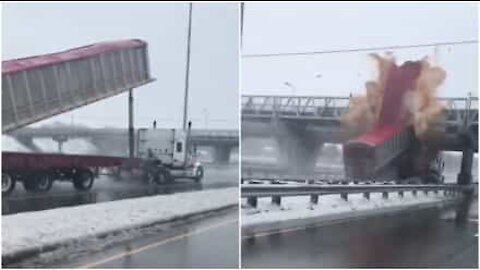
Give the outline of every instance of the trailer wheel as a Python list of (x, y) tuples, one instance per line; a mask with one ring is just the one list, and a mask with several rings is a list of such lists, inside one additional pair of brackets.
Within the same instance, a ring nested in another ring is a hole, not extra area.
[(16, 183), (16, 181), (14, 177), (7, 173), (2, 173), (2, 194), (3, 196), (8, 195), (14, 190)]
[(197, 183), (201, 181), (204, 175), (204, 171), (202, 166), (199, 166), (196, 171), (195, 173), (195, 177), (194, 178), (195, 182), (197, 182)]
[(91, 189), (93, 185), (94, 180), (94, 176), (92, 172), (88, 170), (81, 170), (72, 178), (74, 187), (76, 190), (80, 190), (82, 191)]
[(50, 190), (52, 186), (53, 182), (53, 180), (51, 176), (47, 174), (42, 174), (38, 176), (33, 183), (35, 184), (35, 189), (38, 191), (45, 192)]

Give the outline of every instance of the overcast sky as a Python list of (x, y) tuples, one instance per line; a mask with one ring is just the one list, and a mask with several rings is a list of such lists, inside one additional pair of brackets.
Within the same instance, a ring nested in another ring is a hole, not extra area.
[[(152, 75), (158, 80), (135, 90), (135, 123), (137, 127), (150, 125), (155, 118), (161, 127), (180, 127), (182, 122), (187, 18), (187, 3), (121, 3), (31, 4), (3, 3), (2, 22), (2, 58), (7, 59), (51, 52), (100, 41), (130, 38), (139, 38), (148, 41)], [(245, 54), (329, 50), (467, 40), (477, 40), (478, 26), (477, 4), (384, 3), (340, 4), (330, 3), (247, 3), (245, 10), (243, 50)], [(191, 92), (189, 111), (195, 127), (222, 128), (238, 128), (238, 6), (233, 3), (196, 3), (193, 12)], [(363, 92), (365, 81), (373, 77), (373, 66), (366, 52), (271, 58), (242, 58), (242, 91), (247, 94), (345, 95)], [(447, 79), (440, 91), (441, 96), (465, 96), (467, 92), (477, 93), (478, 49), (475, 45), (438, 47), (437, 61), (447, 72)], [(123, 94), (36, 124), (38, 125), (58, 121), (96, 126), (112, 126), (127, 127), (127, 95)], [(393, 51), (399, 60), (419, 59), (426, 55), (434, 55), (434, 47)], [(292, 84), (297, 90), (290, 89), (284, 82)]]
[[(151, 72), (156, 81), (135, 90), (135, 127), (149, 126), (155, 118), (161, 127), (181, 127), (182, 123), (188, 13), (188, 3), (63, 3), (38, 4), (4, 3), (2, 15), (2, 59), (9, 59), (53, 52), (102, 41), (131, 38), (138, 38), (148, 41)], [(192, 47), (189, 114), (195, 128), (238, 128), (238, 46), (239, 42), (238, 7), (235, 3), (193, 4)], [(127, 127), (127, 94), (123, 94), (35, 124), (40, 125), (56, 122), (83, 124), (98, 127), (106, 126)]]
[[(477, 40), (478, 30), (477, 4), (415, 3), (363, 3), (359, 4), (331, 3), (287, 3), (247, 3), (245, 7), (243, 47), (244, 54), (314, 51), (386, 46), (469, 40)], [(374, 76), (372, 63), (367, 56), (368, 52), (358, 53), (326, 54), (314, 56), (299, 56), (268, 58), (242, 58), (242, 93), (251, 94), (340, 95), (345, 96), (351, 93), (359, 93), (364, 91), (364, 82)], [(438, 47), (437, 61), (447, 72), (447, 78), (438, 95), (447, 96), (465, 96), (468, 91), (477, 94), (478, 54), (477, 44), (469, 45)], [(421, 59), (425, 55), (434, 56), (434, 48), (424, 48), (393, 51), (399, 62)], [(289, 82), (295, 89), (287, 86), (284, 82)]]

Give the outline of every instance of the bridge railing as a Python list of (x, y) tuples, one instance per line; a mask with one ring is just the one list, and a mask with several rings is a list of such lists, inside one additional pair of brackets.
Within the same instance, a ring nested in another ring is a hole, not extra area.
[(330, 118), (337, 119), (345, 112), (349, 102), (349, 97), (322, 97), (300, 96), (290, 97), (292, 96), (242, 96), (242, 114), (246, 115), (250, 114), (271, 116), (276, 115), (281, 115), (284, 117), (294, 116)]
[[(22, 137), (22, 136), (31, 137), (52, 137), (56, 136), (77, 137), (105, 136), (112, 136), (116, 135), (125, 136), (129, 132), (125, 129), (114, 129), (102, 128), (98, 129), (90, 128), (85, 128), (81, 127), (77, 128), (73, 127), (60, 127), (58, 128), (25, 128), (17, 130), (11, 133), (13, 136)], [(216, 137), (235, 138), (239, 138), (239, 132), (235, 130), (204, 130), (192, 129), (192, 136), (201, 137), (210, 137), (214, 138)]]
[(309, 196), (311, 204), (318, 204), (318, 197), (324, 195), (339, 194), (346, 202), (348, 199), (348, 194), (356, 194), (363, 193), (364, 198), (370, 200), (370, 193), (382, 193), (382, 198), (387, 199), (390, 193), (397, 192), (400, 197), (403, 197), (405, 192), (412, 192), (413, 196), (417, 196), (417, 192), (422, 192), (426, 195), (430, 192), (438, 193), (439, 191), (443, 191), (445, 196), (454, 196), (458, 195), (462, 192), (470, 191), (474, 189), (473, 185), (459, 185), (453, 184), (431, 185), (316, 185), (309, 184), (297, 185), (267, 184), (268, 185), (256, 184), (242, 184), (241, 189), (241, 198), (247, 198), (247, 204), (251, 207), (257, 207), (259, 197), (272, 197), (272, 204), (281, 205), (281, 197), (294, 196)]
[(446, 121), (452, 124), (460, 125), (469, 124), (478, 124), (478, 97), (467, 97), (465, 98), (439, 98), (440, 101), (443, 102), (446, 107)]
[(236, 130), (192, 130), (192, 136), (199, 137), (237, 137), (239, 136), (239, 132)]
[[(295, 117), (308, 118), (314, 118), (338, 120), (348, 109), (350, 97), (331, 97), (309, 96), (273, 96), (259, 95), (257, 96), (242, 96), (242, 116), (267, 117), (281, 116), (283, 118)], [(478, 124), (478, 97), (467, 97), (463, 98), (439, 98), (444, 104), (446, 108), (446, 124), (454, 125), (458, 126), (463, 125)]]

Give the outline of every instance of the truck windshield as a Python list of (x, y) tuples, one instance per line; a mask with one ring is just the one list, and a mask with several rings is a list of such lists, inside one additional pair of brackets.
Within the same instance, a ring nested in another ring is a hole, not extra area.
[(177, 142), (176, 145), (176, 151), (178, 152), (182, 152), (182, 143), (181, 142)]

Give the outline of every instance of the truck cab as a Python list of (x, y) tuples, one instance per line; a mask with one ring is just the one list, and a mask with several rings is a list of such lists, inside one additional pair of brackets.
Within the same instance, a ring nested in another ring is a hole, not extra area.
[(190, 141), (190, 125), (187, 130), (181, 129), (176, 129), (154, 128), (148, 129), (144, 128), (138, 130), (137, 139), (137, 151), (136, 155), (138, 159), (142, 160), (144, 164), (144, 169), (147, 178), (151, 178), (156, 182), (167, 182), (177, 178), (188, 178), (196, 180), (198, 183), (203, 177), (203, 168), (196, 156), (196, 149)]

